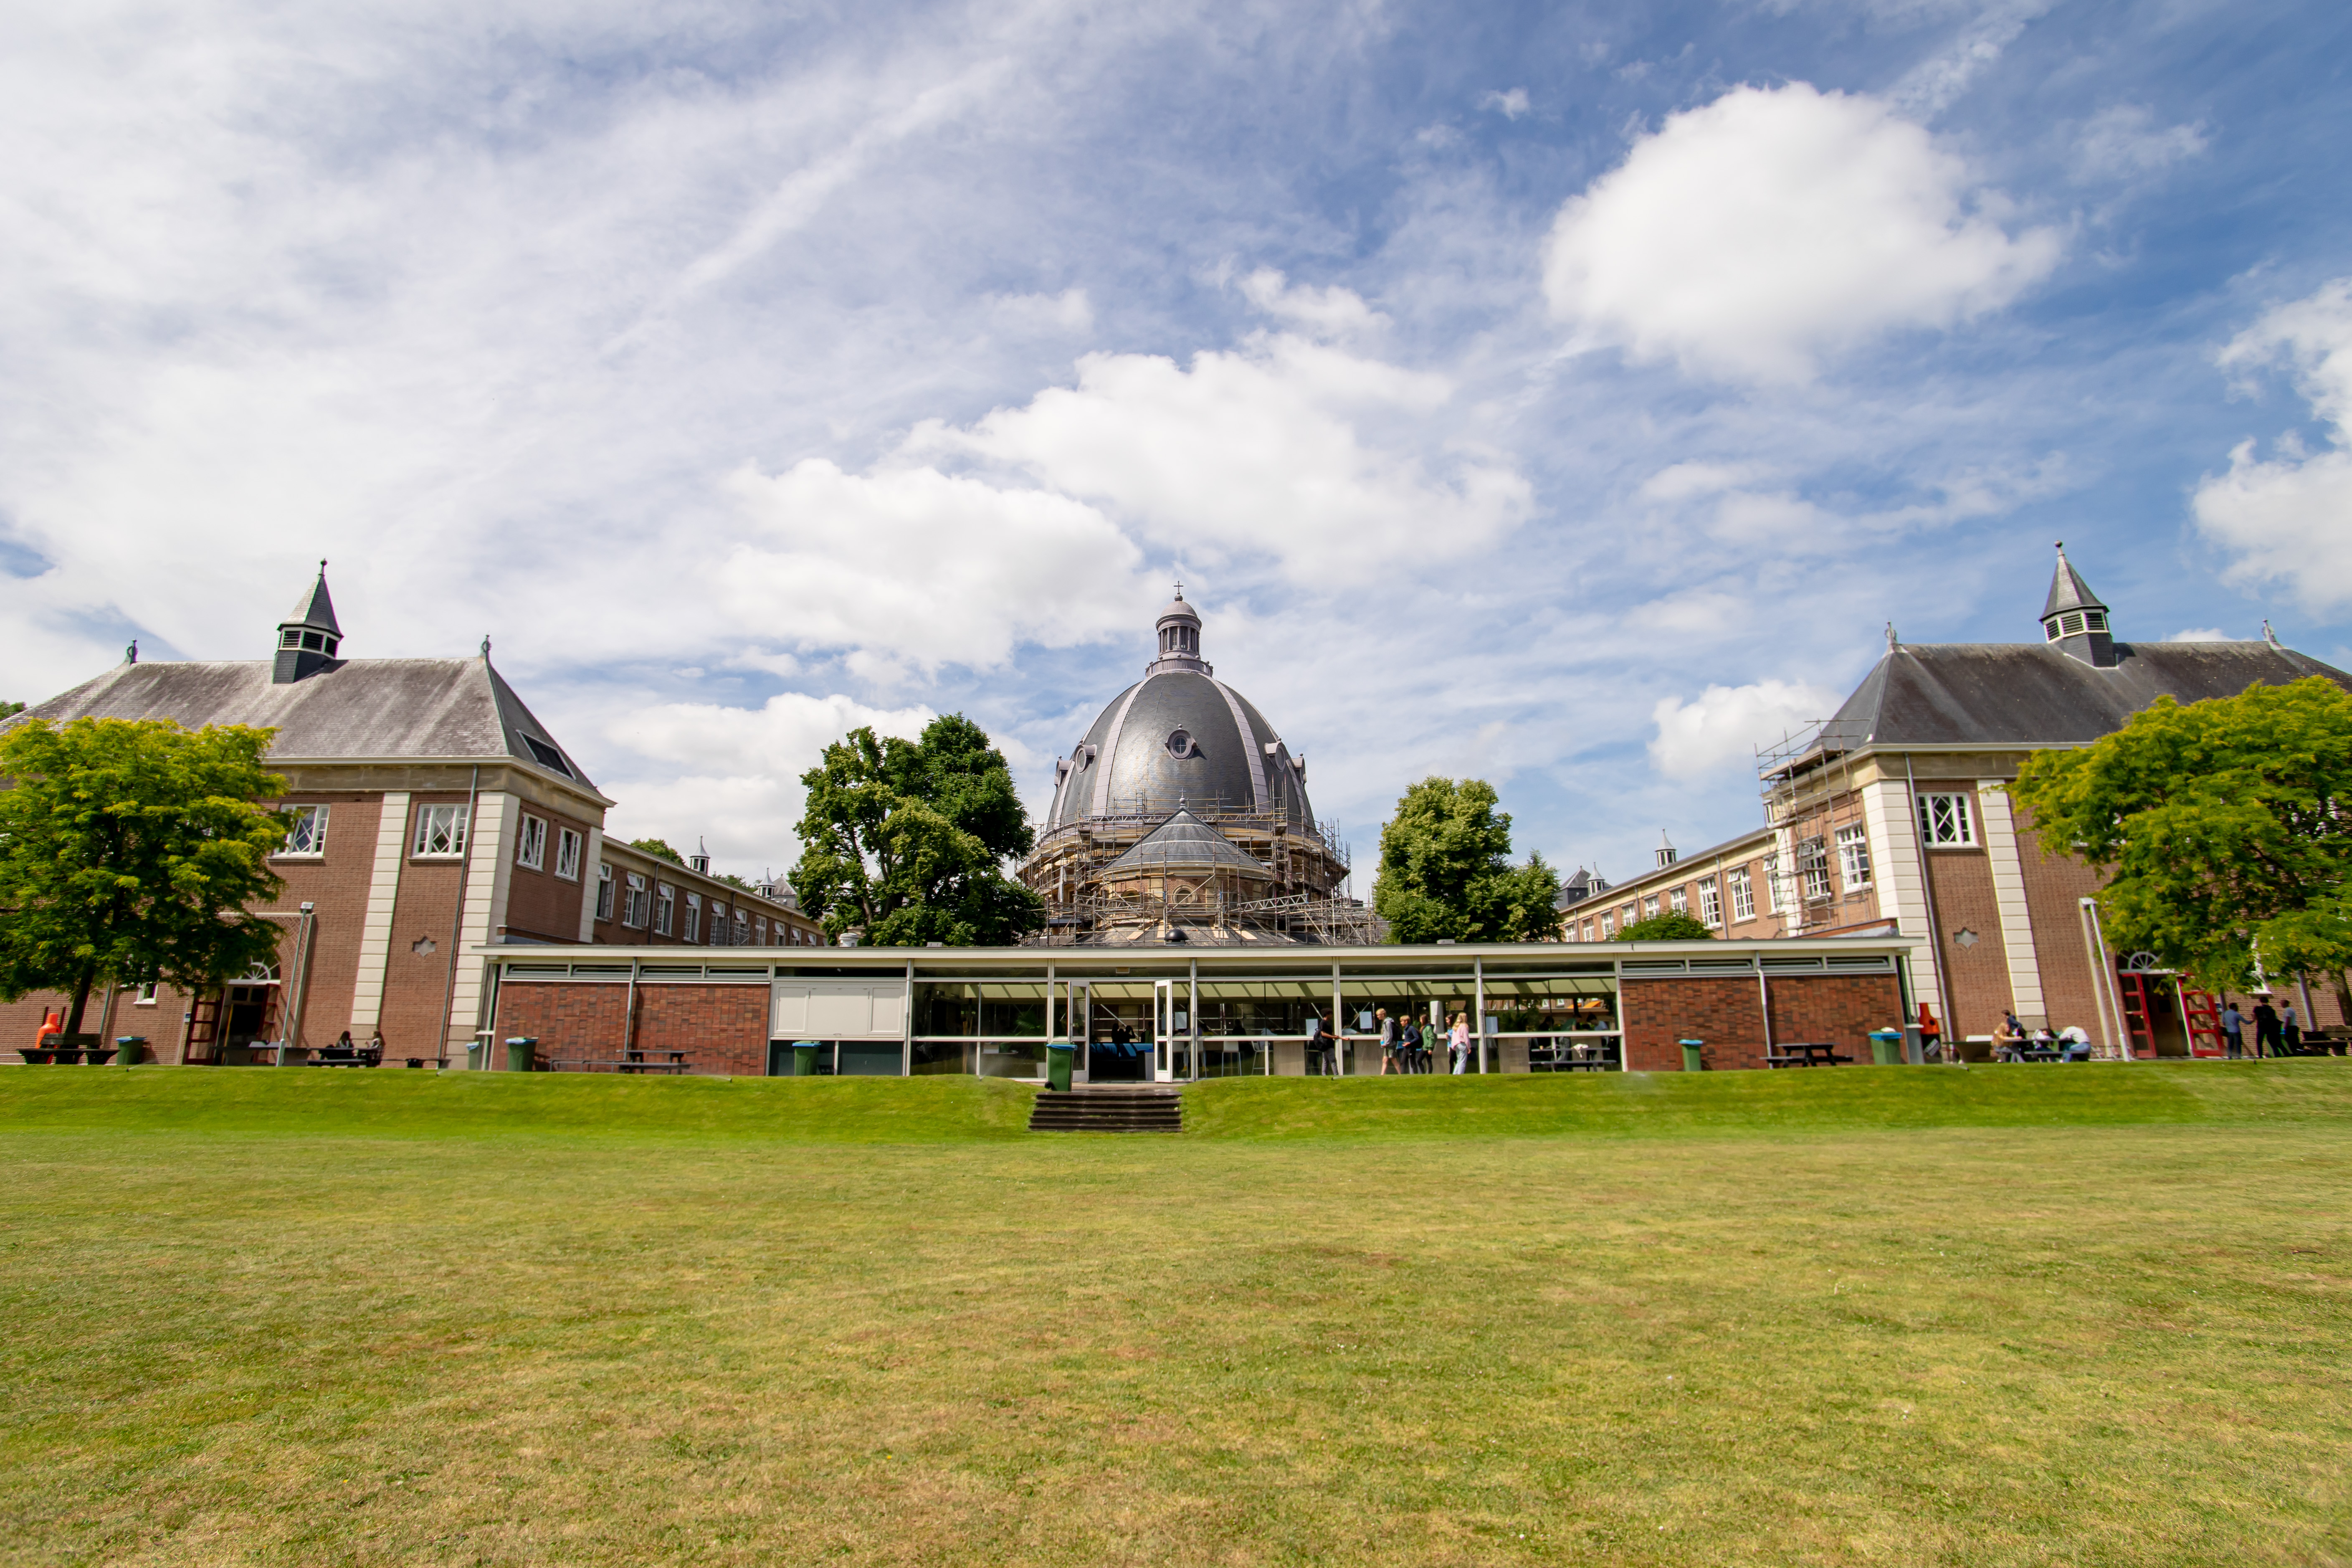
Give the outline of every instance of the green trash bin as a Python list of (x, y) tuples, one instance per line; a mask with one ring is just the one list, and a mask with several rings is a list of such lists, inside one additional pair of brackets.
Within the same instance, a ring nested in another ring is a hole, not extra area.
[(119, 1065), (127, 1066), (138, 1065), (144, 1059), (148, 1042), (144, 1037), (122, 1037), (116, 1039), (117, 1055), (116, 1059)]
[(1703, 1041), (1696, 1039), (1683, 1039), (1678, 1042), (1682, 1049), (1683, 1060), (1683, 1071), (1696, 1072), (1703, 1070)]
[(1903, 1034), (1897, 1030), (1881, 1030), (1872, 1032), (1869, 1037), (1874, 1064), (1879, 1066), (1901, 1065), (1903, 1061)]
[(1068, 1042), (1051, 1042), (1047, 1048), (1047, 1078), (1049, 1089), (1059, 1092), (1068, 1092), (1071, 1088), (1075, 1049)]
[(505, 1040), (508, 1070), (511, 1072), (527, 1072), (531, 1070), (535, 1050), (538, 1041), (537, 1037), (509, 1037)]
[(816, 1041), (798, 1041), (793, 1045), (793, 1077), (817, 1077), (817, 1059), (820, 1047)]

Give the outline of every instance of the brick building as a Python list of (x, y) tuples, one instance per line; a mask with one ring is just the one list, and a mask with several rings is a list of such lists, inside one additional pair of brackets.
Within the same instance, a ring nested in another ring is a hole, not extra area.
[[(285, 929), (277, 965), (198, 996), (149, 985), (92, 995), (85, 1033), (142, 1037), (162, 1061), (250, 1060), (256, 1041), (320, 1047), (347, 1029), (357, 1042), (381, 1032), (389, 1057), (465, 1061), (464, 1047), (481, 1025), (483, 966), (460, 955), (487, 947), (617, 942), (735, 947), (823, 943), (824, 936), (780, 889), (753, 889), (604, 838), (607, 799), (492, 666), (488, 640), (476, 658), (348, 659), (322, 566), (319, 578), (278, 628), (272, 659), (247, 661), (127, 662), (11, 720), (171, 719), (190, 729), (233, 722), (275, 729), (268, 765), (286, 778), (292, 830), (271, 866), (286, 885), (271, 914)], [(28, 1045), (58, 996), (36, 994), (0, 1009), (0, 1027)]]
[[(1916, 992), (1954, 1037), (1990, 1035), (2009, 1009), (2029, 1026), (2084, 1026), (2104, 1047), (2128, 1037), (2137, 1054), (2185, 1055), (2189, 1048), (2178, 978), (2109, 947), (2089, 900), (2099, 879), (2078, 859), (2043, 856), (2007, 788), (2032, 752), (2093, 743), (2164, 695), (2186, 703), (2318, 676), (2352, 689), (2352, 677), (2266, 637), (2259, 642), (2130, 644), (2115, 640), (2109, 614), (2061, 550), (2041, 618), (2043, 638), (2035, 644), (1904, 645), (1889, 627), (1886, 653), (1833, 716), (1759, 759), (1766, 822), (1752, 831), (1689, 858), (1663, 847), (1652, 870), (1569, 901), (1561, 915), (1568, 942), (1604, 941), (1635, 919), (1684, 909), (1728, 936), (1843, 936), (1897, 932), (1924, 939), (1913, 963)], [(2330, 990), (2296, 982), (2292, 994), (2305, 1021), (2341, 1025)]]

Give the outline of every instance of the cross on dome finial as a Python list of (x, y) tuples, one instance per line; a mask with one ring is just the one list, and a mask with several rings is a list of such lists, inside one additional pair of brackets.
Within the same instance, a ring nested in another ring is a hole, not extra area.
[(1181, 600), (1183, 596), (1183, 584), (1180, 577), (1174, 581), (1174, 592), (1176, 599)]

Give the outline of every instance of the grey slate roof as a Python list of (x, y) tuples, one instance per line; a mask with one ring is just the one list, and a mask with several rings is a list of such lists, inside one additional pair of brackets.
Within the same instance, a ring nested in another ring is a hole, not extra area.
[(1223, 870), (1257, 880), (1272, 881), (1272, 875), (1264, 866), (1188, 810), (1181, 808), (1100, 873), (1106, 878), (1124, 873), (1160, 873), (1197, 874)]
[(205, 661), (126, 663), (26, 711), (11, 723), (28, 718), (171, 718), (189, 729), (219, 722), (276, 727), (273, 761), (512, 757), (593, 788), (593, 784), (484, 657), (475, 658), (335, 660), (302, 680), (274, 684), (268, 661)]
[(2028, 644), (1903, 645), (1883, 658), (1823, 729), (1822, 744), (1837, 752), (1865, 746), (1970, 745), (2001, 748), (2089, 742), (2115, 731), (2161, 695), (2184, 703), (2236, 694), (2255, 684), (2279, 685), (2317, 674), (2352, 690), (2352, 675), (2268, 642), (2116, 644), (2116, 666), (2098, 668), (2047, 646)]
[(2065, 556), (2062, 545), (2059, 550), (2052, 584), (2042, 616), (2044, 620), (2063, 611), (2084, 608), (2108, 608), (2095, 594)]

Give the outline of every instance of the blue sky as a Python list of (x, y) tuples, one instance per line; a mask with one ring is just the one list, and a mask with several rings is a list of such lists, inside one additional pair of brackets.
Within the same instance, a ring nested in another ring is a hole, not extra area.
[(850, 723), (905, 730), (959, 708), (991, 728), (1041, 801), (1056, 755), (1149, 657), (1150, 620), (1179, 574), (1206, 617), (1206, 653), (1309, 760), (1309, 790), (1368, 859), (1395, 795), (1428, 773), (1494, 779), (1527, 849), (1627, 875), (1664, 830), (1695, 847), (1755, 821), (1751, 747), (1835, 704), (1898, 629), (1910, 641), (2029, 639), (2059, 537), (2133, 638), (2259, 634), (2352, 664), (2352, 213), (2351, 14), (2322, 5), (1843, 3), (1626, 7), (1185, 4), (777, 7), (704, 3), (268, 5), (18, 7), (1, 24), (0, 534), (8, 696), (39, 698), (104, 668), (136, 635), (147, 658), (253, 658), (324, 554), (355, 656), (463, 654), (489, 631), (501, 666), (620, 803), (617, 829), (708, 841), (722, 867), (788, 866), (801, 769)]

